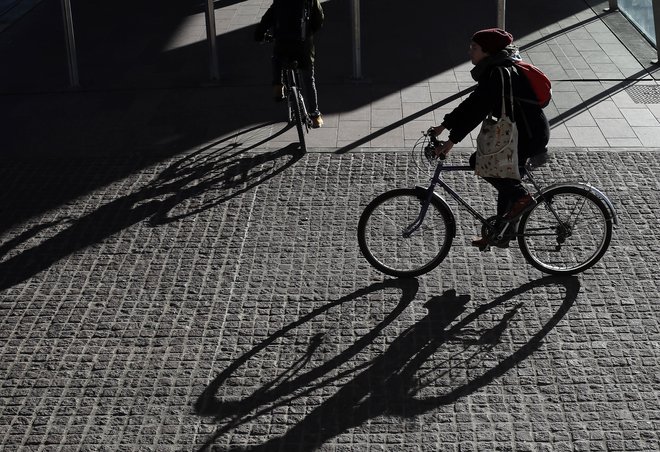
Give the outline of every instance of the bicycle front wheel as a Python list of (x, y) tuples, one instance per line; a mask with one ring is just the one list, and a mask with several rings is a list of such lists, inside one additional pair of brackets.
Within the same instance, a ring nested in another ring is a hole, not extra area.
[(358, 241), (361, 252), (371, 265), (386, 274), (398, 277), (408, 277), (421, 275), (431, 270), (441, 263), (450, 249), (454, 234), (454, 226), (453, 215), (448, 206), (438, 198), (433, 197), (421, 224), (414, 230), (409, 230), (420, 218), (425, 196), (424, 190), (410, 189), (397, 189), (382, 194), (368, 204), (361, 215), (358, 226)]
[(567, 275), (579, 273), (593, 266), (604, 254), (609, 246), (612, 237), (613, 223), (608, 207), (600, 198), (590, 191), (580, 186), (563, 186), (550, 189), (542, 194), (542, 198), (536, 206), (521, 218), (518, 233), (518, 240), (521, 252), (528, 262), (541, 271), (552, 274)]

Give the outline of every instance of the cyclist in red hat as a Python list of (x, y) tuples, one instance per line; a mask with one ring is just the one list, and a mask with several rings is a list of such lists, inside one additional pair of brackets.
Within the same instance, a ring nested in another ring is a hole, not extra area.
[[(549, 124), (541, 106), (533, 102), (525, 102), (520, 100), (536, 98), (524, 75), (515, 70), (515, 63), (520, 57), (516, 47), (512, 45), (514, 37), (508, 32), (497, 27), (478, 31), (472, 37), (469, 50), (469, 56), (474, 67), (471, 71), (472, 78), (478, 83), (477, 88), (457, 107), (450, 113), (445, 116), (441, 125), (431, 128), (430, 132), (436, 136), (449, 129), (449, 138), (444, 145), (435, 151), (439, 154), (447, 154), (455, 144), (462, 140), (492, 112), (500, 112), (502, 107), (502, 83), (497, 68), (502, 67), (513, 69), (505, 72), (510, 74), (513, 90), (514, 103), (513, 112), (507, 111), (507, 116), (516, 118), (518, 133), (518, 165), (522, 167), (529, 157), (546, 153), (550, 134)], [(534, 200), (519, 180), (488, 177), (484, 178), (498, 190), (497, 214), (501, 221), (515, 221), (526, 211), (534, 205)], [(472, 241), (474, 246), (484, 249), (489, 242), (484, 236)], [(474, 168), (476, 153), (470, 157), (470, 165)]]

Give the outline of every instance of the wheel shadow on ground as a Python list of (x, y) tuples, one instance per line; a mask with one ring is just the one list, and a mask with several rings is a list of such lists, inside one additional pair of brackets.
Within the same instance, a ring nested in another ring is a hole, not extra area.
[(32, 226), (0, 245), (0, 281), (0, 291), (9, 288), (28, 279), (66, 257), (89, 246), (94, 245), (138, 223), (146, 220), (151, 227), (156, 227), (184, 219), (216, 207), (253, 189), (285, 171), (298, 162), (305, 154), (299, 145), (295, 143), (265, 152), (253, 153), (249, 152), (287, 131), (291, 126), (287, 125), (273, 134), (264, 131), (273, 127), (275, 123), (266, 123), (236, 133), (203, 147), (176, 160), (139, 189), (119, 197), (78, 218), (64, 216)]
[[(564, 317), (576, 300), (581, 287), (577, 277), (553, 277), (532, 281), (506, 293), (470, 312), (466, 308), (471, 296), (449, 290), (425, 303), (428, 314), (400, 334), (383, 353), (366, 362), (350, 365), (351, 360), (368, 346), (410, 304), (418, 289), (417, 280), (392, 280), (372, 285), (316, 310), (285, 327), (239, 358), (217, 376), (198, 399), (194, 409), (202, 416), (213, 416), (221, 425), (199, 450), (205, 450), (226, 434), (237, 428), (296, 400), (335, 385), (339, 389), (310, 412), (284, 434), (252, 447), (231, 449), (260, 451), (283, 450), (314, 450), (332, 438), (379, 416), (394, 416), (409, 418), (426, 413), (442, 405), (451, 404), (489, 384), (532, 355), (541, 345), (544, 339)], [(307, 352), (270, 382), (242, 400), (223, 401), (217, 398), (217, 393), (238, 369), (285, 334), (340, 304), (389, 287), (397, 287), (402, 291), (399, 303), (383, 320), (343, 352), (319, 366), (303, 372), (303, 368), (323, 340), (323, 335), (316, 334), (311, 338)], [(525, 303), (531, 301), (534, 289), (558, 287), (562, 293), (559, 306), (554, 306), (551, 317), (540, 322), (537, 330), (521, 347), (513, 347), (501, 361), (489, 358), (511, 328), (511, 324)], [(434, 358), (444, 347), (450, 358)], [(348, 383), (338, 385), (338, 380), (348, 378)], [(463, 372), (457, 380), (456, 374), (461, 368)], [(338, 368), (346, 363), (349, 369)]]

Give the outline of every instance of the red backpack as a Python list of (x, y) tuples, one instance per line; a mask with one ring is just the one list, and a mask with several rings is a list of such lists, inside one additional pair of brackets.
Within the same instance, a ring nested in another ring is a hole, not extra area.
[(536, 96), (536, 100), (520, 99), (521, 101), (534, 102), (543, 108), (548, 105), (552, 97), (551, 81), (549, 79), (540, 69), (533, 65), (523, 61), (519, 60), (515, 62), (515, 66), (519, 69), (519, 73), (524, 74)]

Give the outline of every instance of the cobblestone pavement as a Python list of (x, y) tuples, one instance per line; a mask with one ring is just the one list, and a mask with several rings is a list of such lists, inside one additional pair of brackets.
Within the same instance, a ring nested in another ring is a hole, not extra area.
[[(477, 225), (458, 209), (459, 232), (447, 260), (435, 271), (413, 280), (389, 279), (371, 268), (359, 254), (354, 233), (361, 208), (380, 191), (426, 180), (406, 152), (301, 154), (295, 147), (247, 150), (273, 131), (256, 128), (147, 166), (117, 156), (63, 161), (53, 154), (36, 173), (29, 160), (12, 159), (0, 168), (1, 179), (24, 189), (3, 197), (5, 230), (0, 238), (0, 449), (10, 451), (146, 451), (241, 450), (562, 451), (660, 451), (660, 362), (658, 197), (660, 164), (655, 154), (641, 150), (556, 149), (554, 162), (540, 172), (544, 181), (586, 180), (603, 189), (616, 205), (620, 224), (608, 253), (595, 268), (572, 278), (546, 277), (526, 264), (516, 247), (482, 254), (468, 245)], [(476, 206), (488, 210), (494, 203), (489, 187), (467, 173), (451, 176)], [(58, 204), (63, 189), (82, 194)], [(53, 189), (46, 193), (25, 181), (40, 181)], [(20, 209), (40, 209), (40, 215), (24, 215)], [(457, 161), (468, 155), (458, 148)]]

